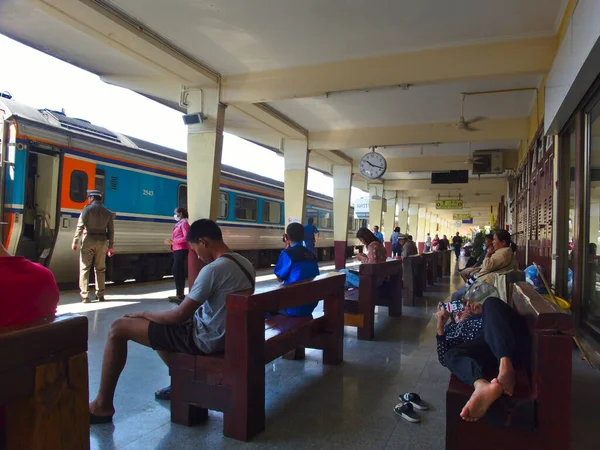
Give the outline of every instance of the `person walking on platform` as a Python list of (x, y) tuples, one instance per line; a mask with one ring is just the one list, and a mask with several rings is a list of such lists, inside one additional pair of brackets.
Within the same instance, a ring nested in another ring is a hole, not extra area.
[(425, 243), (425, 252), (431, 252), (432, 243), (432, 239), (429, 232), (428, 234), (427, 232)]
[(456, 259), (458, 260), (460, 256), (461, 247), (463, 243), (463, 240), (458, 231), (453, 238), (452, 244), (453, 243), (455, 255), (456, 255)]
[(185, 297), (184, 291), (185, 289), (185, 264), (188, 254), (187, 234), (190, 229), (188, 221), (189, 216), (187, 210), (182, 207), (177, 207), (174, 212), (174, 218), (176, 222), (172, 232), (172, 238), (165, 241), (165, 244), (170, 245), (173, 252), (173, 262), (172, 273), (174, 277), (176, 288), (176, 295), (169, 297), (169, 301), (177, 303), (182, 301)]
[(95, 190), (87, 190), (88, 204), (83, 210), (79, 218), (72, 246), (72, 250), (76, 252), (80, 248), (80, 275), (79, 284), (82, 302), (89, 303), (89, 276), (93, 266), (95, 270), (96, 296), (99, 301), (104, 301), (105, 287), (106, 255), (113, 257), (114, 236), (113, 213), (102, 204), (102, 192)]
[(379, 228), (376, 224), (373, 228), (373, 233), (376, 238), (382, 243), (384, 243), (384, 238), (383, 234), (379, 231)]
[(398, 239), (399, 239), (400, 233), (400, 227), (396, 227), (391, 235), (390, 240), (392, 247), (392, 257), (394, 258), (398, 257), (401, 251), (401, 246)]
[(304, 246), (314, 254), (316, 245), (318, 240), (319, 232), (317, 228), (314, 224), (314, 219), (309, 216), (307, 225), (304, 226)]

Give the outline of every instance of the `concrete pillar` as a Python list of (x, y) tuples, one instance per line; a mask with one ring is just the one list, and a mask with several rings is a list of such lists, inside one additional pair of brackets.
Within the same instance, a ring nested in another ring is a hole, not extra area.
[[(381, 232), (382, 223), (383, 201), (383, 185), (369, 185), (369, 193), (370, 197), (369, 208), (369, 228), (372, 230), (374, 226), (378, 226)], [(380, 198), (373, 198), (378, 197)]]
[(431, 211), (427, 211), (425, 221), (425, 229), (424, 231), (423, 238), (425, 241), (427, 233), (431, 233), (431, 223), (432, 213)]
[(335, 266), (336, 270), (345, 268), (346, 262), (349, 211), (351, 194), (352, 166), (343, 166), (335, 165), (333, 169), (334, 193), (333, 197), (334, 219), (334, 252)]
[(407, 233), (413, 235), (413, 237), (416, 241), (419, 229), (419, 225), (418, 220), (419, 209), (418, 204), (413, 205), (411, 204), (409, 208), (408, 215), (409, 215), (408, 220), (408, 225), (406, 229), (403, 233)]
[[(226, 106), (219, 103), (216, 91), (191, 91), (188, 96), (189, 105), (187, 110), (188, 114), (202, 113), (204, 118), (202, 123), (188, 125), (187, 154), (187, 172), (188, 210), (191, 222), (204, 218), (216, 219), (218, 215), (219, 203), (219, 188), (221, 168), (223, 133)], [(188, 259), (188, 281), (190, 288), (203, 265), (194, 252), (189, 252)]]
[(401, 195), (397, 196), (397, 200), (396, 205), (397, 203), (398, 226), (400, 227), (401, 233), (406, 233), (408, 228), (409, 208), (409, 199), (404, 197)]
[(395, 220), (396, 216), (396, 191), (385, 191), (385, 199), (386, 205), (384, 209), (383, 218), (383, 229), (382, 231), (386, 237), (390, 238), (389, 237), (397, 225)]
[(309, 154), (306, 139), (284, 139), (282, 144), (284, 155), (284, 197), (286, 225), (292, 221), (298, 221), (304, 223), (306, 200), (307, 172), (308, 168)]

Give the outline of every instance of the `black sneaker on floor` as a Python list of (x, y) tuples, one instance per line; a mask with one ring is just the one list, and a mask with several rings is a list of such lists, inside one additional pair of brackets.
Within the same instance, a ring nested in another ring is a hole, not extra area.
[(81, 301), (83, 303), (91, 303), (91, 302), (89, 298), (82, 298)]
[(404, 403), (410, 404), (416, 409), (426, 411), (424, 410), (429, 410), (429, 406), (426, 402), (422, 400), (418, 394), (414, 393), (405, 393), (398, 396), (399, 400)]

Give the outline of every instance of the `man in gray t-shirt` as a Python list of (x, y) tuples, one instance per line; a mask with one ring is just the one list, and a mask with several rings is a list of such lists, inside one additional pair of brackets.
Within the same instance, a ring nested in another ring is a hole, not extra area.
[[(128, 314), (114, 322), (108, 337), (105, 350), (99, 391), (95, 400), (91, 402), (89, 407), (91, 424), (111, 422), (114, 411), (113, 399), (119, 376), (125, 364), (127, 356), (127, 342), (131, 340), (156, 350), (168, 366), (168, 353), (208, 354), (223, 351), (224, 346), (226, 311), (225, 307), (227, 295), (234, 292), (254, 289), (255, 272), (250, 261), (231, 251), (223, 241), (221, 230), (215, 222), (204, 218), (193, 223), (187, 236), (187, 240), (191, 248), (206, 265), (196, 279), (188, 295), (178, 307), (169, 310), (157, 312), (147, 311)], [(159, 390), (155, 395), (159, 398), (170, 398), (170, 387)]]

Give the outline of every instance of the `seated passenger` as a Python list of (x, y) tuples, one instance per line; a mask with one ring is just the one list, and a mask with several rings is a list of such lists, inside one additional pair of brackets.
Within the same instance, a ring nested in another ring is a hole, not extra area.
[(402, 249), (401, 252), (400, 259), (406, 258), (412, 255), (418, 255), (418, 250), (415, 243), (412, 240), (412, 236), (408, 235), (402, 235), (402, 233), (399, 237), (399, 241)]
[(59, 299), (59, 291), (54, 277), (50, 270), (23, 257), (10, 255), (0, 243), (0, 286), (2, 290), (0, 297), (0, 327), (5, 327), (23, 324), (45, 317), (54, 317)]
[[(33, 263), (22, 256), (12, 256), (0, 243), (0, 286), (1, 290), (0, 301), (0, 327), (9, 327), (24, 324), (43, 318), (54, 318), (59, 298), (59, 291), (52, 272), (39, 264)], [(1, 432), (4, 425), (4, 408), (0, 405), (0, 447), (2, 447)]]
[[(360, 253), (353, 257), (357, 259), (362, 263), (370, 263), (385, 262), (387, 259), (387, 253), (383, 245), (368, 228), (364, 227), (358, 230), (356, 236), (367, 249), (367, 254)], [(357, 270), (342, 269), (339, 273), (346, 273), (345, 289), (359, 288), (359, 275)]]
[(518, 269), (518, 263), (513, 248), (510, 235), (506, 230), (500, 230), (493, 236), (493, 245), (494, 251), (486, 256), (479, 271), (468, 279), (465, 285), (452, 294), (452, 300), (460, 300), (468, 289), (476, 280), (485, 281), (492, 281), (491, 273), (503, 273), (514, 269)]
[[(515, 373), (513, 363), (517, 360), (526, 356), (529, 339), (525, 322), (514, 310), (500, 299), (489, 295), (494, 287), (484, 282), (479, 282), (464, 295), (471, 310), (475, 312), (481, 309), (482, 319), (481, 330), (475, 338), (455, 346), (447, 351), (444, 358), (444, 365), (458, 378), (464, 383), (474, 388), (474, 392), (460, 414), (464, 421), (475, 422), (485, 415), (491, 405), (504, 394), (512, 396), (515, 384)], [(497, 375), (490, 380), (484, 375), (491, 371)]]
[[(304, 234), (304, 227), (298, 223), (291, 223), (287, 226), (286, 233), (290, 246), (282, 251), (275, 267), (274, 272), (278, 280), (284, 284), (289, 284), (312, 278), (319, 275), (319, 269), (316, 257), (310, 250), (303, 246)], [(281, 311), (279, 312), (291, 316), (304, 316), (311, 317), (313, 311), (319, 302), (315, 302)]]
[(477, 260), (475, 264), (471, 267), (466, 268), (460, 271), (460, 275), (462, 279), (466, 282), (473, 274), (479, 272), (483, 263), (487, 257), (491, 257), (494, 251), (493, 244), (493, 234), (486, 234), (484, 240), (484, 251)]
[[(114, 395), (120, 375), (126, 363), (128, 341), (133, 341), (156, 350), (167, 366), (169, 353), (174, 352), (196, 355), (217, 353), (224, 351), (226, 313), (225, 304), (227, 295), (234, 292), (253, 289), (255, 282), (255, 270), (248, 260), (230, 250), (223, 240), (221, 230), (214, 221), (203, 219), (193, 223), (187, 236), (187, 240), (191, 248), (206, 265), (199, 273), (189, 293), (180, 305), (172, 309), (158, 312), (146, 311), (127, 314), (113, 323), (107, 339), (103, 360), (99, 392), (89, 406), (91, 424), (111, 422), (114, 411)], [(163, 398), (168, 398), (169, 388), (158, 391), (164, 394)]]

